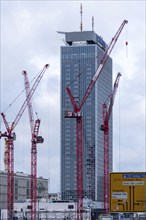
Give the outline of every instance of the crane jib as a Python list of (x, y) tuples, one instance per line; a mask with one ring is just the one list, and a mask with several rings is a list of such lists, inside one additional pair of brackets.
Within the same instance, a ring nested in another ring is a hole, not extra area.
[(98, 76), (99, 76), (99, 74), (103, 66), (102, 62), (97, 69), (97, 70), (92, 80), (95, 81), (96, 81)]

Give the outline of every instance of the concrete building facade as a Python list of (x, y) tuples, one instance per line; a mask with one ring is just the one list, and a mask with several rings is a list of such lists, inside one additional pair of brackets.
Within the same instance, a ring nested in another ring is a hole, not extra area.
[[(16, 203), (20, 202), (21, 203), (26, 202), (27, 199), (30, 199), (30, 190), (31, 180), (30, 175), (19, 172), (18, 172), (14, 174), (14, 202)], [(6, 209), (7, 207), (7, 173), (2, 171), (0, 171), (0, 209)], [(38, 178), (37, 179), (37, 195), (38, 197), (42, 197), (48, 200), (48, 179), (42, 178), (44, 177), (40, 177)]]
[[(80, 103), (90, 82), (96, 71), (96, 69), (100, 62), (107, 46), (103, 39), (97, 35), (94, 31), (82, 31), (78, 32), (65, 32), (65, 46), (61, 46), (61, 195), (62, 199), (71, 199), (76, 200), (76, 120), (71, 118), (64, 118), (64, 113), (66, 110), (73, 111), (69, 96), (66, 91), (66, 87), (69, 87), (76, 101)], [(104, 103), (111, 92), (112, 88), (112, 59), (109, 58), (89, 97), (86, 101), (82, 109), (83, 119), (83, 186), (84, 198), (92, 199), (94, 201), (103, 201), (103, 179), (104, 165), (103, 161), (104, 157), (103, 152), (103, 132), (98, 129), (102, 123), (102, 104)], [(112, 116), (109, 123), (110, 155), (110, 171), (112, 171)]]

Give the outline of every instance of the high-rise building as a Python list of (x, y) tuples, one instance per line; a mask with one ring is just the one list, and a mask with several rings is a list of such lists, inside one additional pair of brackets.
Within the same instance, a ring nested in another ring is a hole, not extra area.
[[(95, 73), (96, 69), (100, 62), (104, 54), (104, 52), (107, 46), (103, 39), (93, 31), (81, 31), (79, 32), (65, 32), (65, 46), (61, 46), (61, 195), (63, 200), (70, 199), (76, 200), (76, 119), (70, 118), (64, 118), (64, 113), (66, 110), (73, 111), (69, 96), (66, 91), (66, 87), (69, 87), (77, 103), (80, 103), (91, 80)], [(82, 108), (83, 120), (83, 190), (84, 198), (92, 199), (94, 201), (103, 201), (103, 190), (104, 185), (103, 182), (104, 166), (103, 143), (103, 133), (99, 128), (102, 123), (102, 105), (106, 100), (110, 94), (112, 89), (112, 59), (109, 58), (100, 75), (90, 95)], [(112, 170), (112, 116), (109, 123), (110, 155), (110, 164), (109, 166), (111, 172)]]

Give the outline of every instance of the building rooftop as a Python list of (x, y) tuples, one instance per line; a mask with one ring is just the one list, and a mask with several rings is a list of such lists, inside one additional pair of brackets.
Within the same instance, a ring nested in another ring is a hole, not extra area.
[(75, 32), (57, 32), (60, 34), (65, 34), (65, 42), (69, 45), (67, 46), (78, 45), (79, 43), (86, 44), (96, 44), (100, 47), (105, 51), (107, 47), (107, 45), (101, 36), (97, 35), (94, 31), (79, 31)]

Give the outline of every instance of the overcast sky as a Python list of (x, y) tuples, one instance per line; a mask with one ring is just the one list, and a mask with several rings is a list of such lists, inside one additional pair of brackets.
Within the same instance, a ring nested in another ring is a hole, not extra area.
[[(60, 191), (60, 46), (64, 45), (63, 40), (64, 36), (56, 33), (58, 31), (80, 31), (80, 5), (82, 2), (83, 8), (83, 30), (92, 30), (92, 24), (91, 18), (94, 16), (94, 29), (97, 34), (102, 36), (108, 44), (120, 26), (124, 19), (128, 19), (128, 23), (124, 28), (111, 54), (113, 61), (113, 81), (119, 71), (122, 75), (113, 110), (114, 125), (113, 142), (113, 165), (114, 171), (146, 171), (146, 144), (145, 140), (146, 136), (146, 100), (146, 71), (145, 67), (146, 35), (145, 24), (146, 18), (146, 1), (142, 0), (134, 0), (94, 1), (18, 1), (7, 1), (1, 0), (1, 41), (1, 55), (0, 59), (1, 77), (0, 89), (1, 94), (0, 107), (0, 111), (5, 113), (8, 122), (13, 122), (25, 98), (25, 93), (15, 102), (11, 105), (14, 100), (24, 88), (22, 71), (26, 69), (30, 80), (41, 70), (46, 63), (50, 63), (50, 67), (46, 72), (33, 97), (33, 101), (34, 111), (38, 113), (38, 116), (41, 120), (40, 134), (44, 137), (45, 143), (38, 145), (38, 176), (42, 176), (50, 179), (50, 192), (56, 192)], [(17, 137), (15, 144), (15, 171), (30, 173), (30, 151), (31, 147), (30, 140), (30, 130), (28, 117), (28, 113), (26, 110), (15, 130)], [(0, 170), (4, 170), (4, 139), (0, 139)], [(2, 133), (5, 129), (1, 118), (0, 121)], [(128, 42), (128, 47), (126, 48), (126, 42)], [(7, 108), (10, 104), (11, 107)]]

